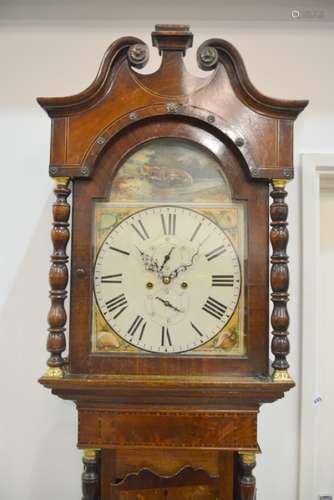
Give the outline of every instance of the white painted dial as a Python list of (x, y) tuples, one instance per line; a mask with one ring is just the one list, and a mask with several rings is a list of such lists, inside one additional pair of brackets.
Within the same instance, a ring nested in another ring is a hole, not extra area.
[(147, 351), (159, 353), (178, 353), (191, 350), (212, 339), (227, 323), (232, 316), (239, 299), (241, 283), (241, 274), (239, 260), (231, 241), (222, 229), (201, 213), (187, 208), (175, 206), (157, 206), (139, 211), (124, 220), (110, 232), (104, 241), (96, 258), (94, 279), (96, 300), (102, 314), (109, 325), (127, 342)]

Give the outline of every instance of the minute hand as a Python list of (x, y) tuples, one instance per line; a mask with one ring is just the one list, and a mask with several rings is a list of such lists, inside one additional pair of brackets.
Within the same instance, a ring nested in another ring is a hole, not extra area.
[(184, 272), (190, 267), (194, 264), (194, 260), (197, 255), (198, 255), (199, 251), (197, 250), (195, 254), (193, 255), (189, 264), (183, 264), (177, 268), (169, 274), (169, 278), (174, 278), (178, 276), (181, 272)]

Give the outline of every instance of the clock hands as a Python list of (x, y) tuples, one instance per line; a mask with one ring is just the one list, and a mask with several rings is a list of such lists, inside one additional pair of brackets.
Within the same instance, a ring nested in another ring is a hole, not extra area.
[(159, 300), (161, 302), (167, 307), (171, 308), (176, 311), (179, 312), (185, 312), (172, 305), (169, 301), (156, 296), (155, 299)]
[(165, 275), (163, 272), (164, 267), (171, 258), (171, 254), (176, 249), (174, 245), (165, 256), (163, 260), (161, 266), (155, 258), (136, 247), (144, 264), (145, 270), (157, 273), (159, 277), (164, 278), (172, 279), (177, 277), (181, 273), (186, 271), (189, 267), (193, 266), (195, 257), (199, 254), (200, 246), (202, 245), (199, 245), (198, 249), (192, 256), (188, 264), (183, 264), (179, 266), (174, 270), (170, 273)]

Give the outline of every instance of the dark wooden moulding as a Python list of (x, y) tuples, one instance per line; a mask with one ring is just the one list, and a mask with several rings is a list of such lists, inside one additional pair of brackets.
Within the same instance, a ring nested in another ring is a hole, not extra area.
[[(148, 49), (143, 41), (132, 37), (120, 38), (108, 48), (94, 82), (80, 94), (61, 98), (38, 98), (39, 103), (52, 119), (50, 175), (56, 182), (52, 238), (54, 247), (50, 272), (51, 302), (47, 348), (50, 354), (47, 372), (39, 382), (61, 398), (75, 401), (79, 414), (78, 446), (84, 449), (83, 499), (137, 498), (136, 491), (146, 492), (141, 498), (197, 498), (250, 499), (254, 497), (255, 481), (252, 472), (259, 447), (257, 441), (257, 414), (262, 403), (275, 401), (295, 384), (288, 374), (287, 355), (289, 351), (287, 302), (289, 280), (286, 249), (288, 239), (285, 183), (293, 178), (293, 123), (308, 101), (286, 101), (263, 96), (251, 83), (240, 55), (232, 45), (222, 39), (211, 39), (200, 46), (197, 53), (199, 68), (210, 72), (208, 77), (195, 77), (187, 72), (183, 60), (186, 50), (192, 46), (193, 35), (187, 26), (159, 25), (152, 34), (153, 44), (162, 56), (160, 69), (151, 75), (136, 71), (148, 61)], [(90, 353), (90, 335), (93, 273), (92, 234), (94, 201), (107, 196), (114, 175), (122, 161), (139, 146), (153, 138), (174, 137), (192, 141), (209, 151), (221, 165), (232, 187), (233, 198), (246, 201), (248, 212), (247, 324), (248, 331), (247, 356), (233, 359), (200, 356), (101, 356)], [(69, 337), (69, 359), (63, 357), (66, 348), (65, 332), (67, 320), (64, 305), (68, 280), (66, 248), (71, 231), (71, 275)], [(272, 341), (273, 373), (269, 366), (269, 213), (271, 218), (272, 265), (271, 270), (273, 336)], [(70, 206), (67, 200), (72, 188), (72, 218), (69, 229)], [(269, 192), (274, 200), (269, 211)]]

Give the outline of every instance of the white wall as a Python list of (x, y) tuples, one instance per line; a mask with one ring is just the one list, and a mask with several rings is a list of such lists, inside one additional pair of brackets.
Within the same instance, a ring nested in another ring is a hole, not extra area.
[[(43, 20), (33, 21), (31, 12), (20, 6), (19, 15), (9, 21), (8, 4), (0, 22), (0, 49), (1, 79), (0, 105), (1, 149), (1, 223), (2, 240), (0, 265), (1, 275), (0, 303), (1, 307), (0, 383), (2, 400), (0, 442), (4, 450), (0, 454), (0, 498), (4, 500), (80, 499), (80, 454), (75, 450), (76, 432), (76, 416), (74, 406), (52, 396), (35, 381), (45, 370), (46, 315), (48, 308), (48, 256), (51, 250), (49, 239), (52, 182), (48, 179), (49, 139), (49, 119), (34, 101), (36, 96), (66, 95), (77, 92), (88, 85), (96, 74), (98, 63), (109, 43), (120, 35), (136, 35), (149, 42), (153, 22), (118, 19), (114, 21), (111, 12), (104, 18), (102, 9), (98, 21), (96, 11), (97, 3), (85, 4), (85, 21), (47, 19), (45, 12)], [(295, 154), (296, 180), (289, 189), (290, 216), (291, 294), (291, 373), (299, 383), (300, 319), (300, 183), (299, 160), (301, 152), (328, 152), (333, 150), (334, 124), (333, 64), (334, 38), (331, 24), (278, 22), (221, 22), (217, 4), (210, 9), (206, 1), (201, 15), (198, 10), (193, 15), (178, 17), (176, 9), (172, 20), (161, 14), (157, 6), (154, 21), (186, 22), (192, 25), (196, 46), (208, 37), (223, 37), (235, 44), (243, 56), (253, 83), (264, 93), (283, 98), (309, 98), (312, 102), (296, 124)], [(260, 500), (297, 500), (299, 393), (297, 388), (276, 404), (263, 407), (259, 422), (259, 440), (263, 453), (256, 470)], [(195, 50), (188, 57), (189, 68), (198, 74), (195, 62)], [(158, 56), (152, 48), (149, 70), (158, 65)], [(89, 23), (89, 11), (95, 19)], [(30, 19), (25, 23), (25, 12)]]

